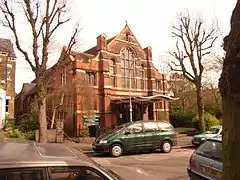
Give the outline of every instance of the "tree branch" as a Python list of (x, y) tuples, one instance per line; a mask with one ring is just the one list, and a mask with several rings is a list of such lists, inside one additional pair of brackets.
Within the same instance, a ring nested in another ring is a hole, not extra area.
[(2, 7), (1, 5), (1, 10), (4, 15), (5, 19), (7, 22), (8, 23), (4, 25), (8, 25), (6, 26), (9, 27), (13, 34), (15, 38), (15, 43), (17, 48), (24, 56), (26, 61), (27, 61), (31, 68), (33, 72), (36, 72), (36, 68), (31, 61), (27, 52), (23, 50), (21, 45), (20, 44), (19, 37), (17, 33), (15, 18), (15, 17), (14, 13), (10, 10), (8, 2), (8, 0), (4, 0), (3, 5)]

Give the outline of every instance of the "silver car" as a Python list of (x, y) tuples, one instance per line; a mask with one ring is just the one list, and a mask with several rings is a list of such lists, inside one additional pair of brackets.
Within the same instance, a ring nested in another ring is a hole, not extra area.
[(32, 143), (0, 143), (0, 179), (3, 180), (75, 180), (79, 179), (84, 180), (118, 180), (122, 179), (121, 177), (109, 170), (103, 168), (97, 164), (77, 149), (60, 144), (49, 143), (44, 144)]
[(190, 180), (203, 180), (207, 179), (212, 180), (220, 180), (222, 175), (222, 139), (220, 135), (219, 137), (208, 139), (194, 151), (190, 158), (189, 165), (188, 169), (187, 169)]

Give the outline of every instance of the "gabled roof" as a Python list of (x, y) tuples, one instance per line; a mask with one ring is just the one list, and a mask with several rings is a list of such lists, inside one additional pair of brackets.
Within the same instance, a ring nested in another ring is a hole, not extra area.
[(22, 94), (25, 96), (31, 93), (33, 90), (34, 89), (36, 88), (36, 84), (34, 83), (23, 83), (22, 89), (20, 93), (18, 93), (15, 97), (15, 99), (18, 99), (21, 95)]
[(95, 57), (95, 55), (86, 53), (87, 52), (82, 53), (82, 52), (71, 51), (71, 55), (74, 56), (75, 59), (81, 59), (85, 61), (89, 61), (87, 60), (91, 59)]
[(14, 58), (16, 58), (16, 56), (14, 50), (13, 45), (9, 39), (0, 38), (0, 51), (9, 53), (9, 57), (10, 56)]
[(116, 36), (117, 39), (120, 35), (121, 37), (121, 34), (127, 34), (133, 37), (134, 37), (135, 42), (142, 48), (140, 44), (132, 31), (127, 22), (124, 28), (123, 28), (121, 32), (117, 35)]
[[(107, 45), (109, 45), (113, 40), (118, 38), (123, 34), (127, 34), (133, 37), (133, 38), (135, 42), (136, 43), (141, 47), (140, 43), (137, 40), (130, 28), (128, 24), (126, 23), (125, 27), (120, 31), (121, 32), (111, 38), (110, 37), (107, 41)], [(84, 53), (95, 55), (97, 55), (98, 50), (97, 49), (97, 45), (85, 51)]]

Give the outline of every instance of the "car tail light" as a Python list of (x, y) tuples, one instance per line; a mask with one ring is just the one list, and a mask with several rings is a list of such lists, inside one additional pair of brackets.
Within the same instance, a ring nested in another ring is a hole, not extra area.
[(178, 133), (174, 132), (174, 139), (177, 139), (177, 134)]
[(193, 155), (191, 155), (189, 162), (190, 168), (192, 169), (196, 169), (196, 164), (195, 159)]

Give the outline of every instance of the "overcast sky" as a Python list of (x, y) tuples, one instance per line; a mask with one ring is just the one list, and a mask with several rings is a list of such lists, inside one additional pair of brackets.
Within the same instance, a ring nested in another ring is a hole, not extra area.
[[(66, 43), (72, 33), (71, 28), (76, 21), (80, 21), (80, 24), (83, 29), (80, 34), (81, 43), (80, 50), (85, 50), (96, 45), (96, 38), (100, 33), (105, 33), (109, 38), (119, 33), (125, 25), (125, 21), (127, 20), (129, 25), (142, 47), (151, 46), (153, 50), (153, 55), (156, 66), (159, 66), (158, 57), (164, 55), (168, 52), (174, 49), (174, 40), (171, 36), (171, 27), (175, 22), (178, 13), (187, 9), (192, 13), (200, 13), (207, 21), (211, 22), (212, 19), (217, 20), (221, 31), (226, 35), (229, 31), (229, 21), (231, 14), (237, 0), (169, 0), (165, 1), (161, 0), (123, 0), (119, 1), (107, 0), (72, 0), (72, 13), (71, 24), (64, 27), (63, 31), (59, 34), (57, 39), (59, 44), (57, 51), (59, 51), (61, 46)], [(17, 61), (16, 82), (16, 92), (18, 93), (22, 87), (22, 83), (31, 81), (34, 77), (21, 55), (17, 52), (18, 57)], [(19, 23), (19, 28), (21, 25), (23, 41), (29, 41), (29, 34), (26, 30), (26, 25)], [(5, 29), (0, 28), (0, 37), (11, 37), (10, 33)], [(58, 59), (58, 53), (55, 53), (51, 58), (51, 65)], [(215, 47), (220, 50), (221, 51), (219, 47)]]

